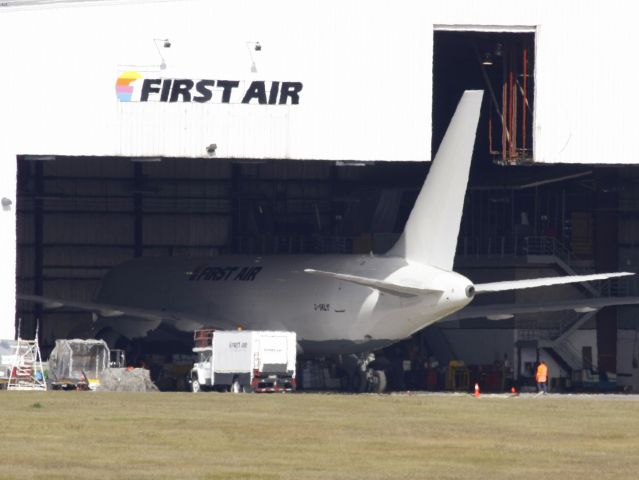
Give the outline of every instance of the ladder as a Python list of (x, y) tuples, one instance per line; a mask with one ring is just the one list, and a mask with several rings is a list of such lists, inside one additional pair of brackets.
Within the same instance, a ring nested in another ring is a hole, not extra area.
[(37, 339), (33, 340), (25, 340), (17, 338), (13, 364), (10, 373), (7, 390), (38, 391), (46, 391), (46, 385), (39, 346)]

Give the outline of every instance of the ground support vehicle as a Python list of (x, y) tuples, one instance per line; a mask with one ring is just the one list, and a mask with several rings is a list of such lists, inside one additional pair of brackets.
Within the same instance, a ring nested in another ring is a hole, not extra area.
[(196, 392), (204, 390), (213, 390), (237, 392), (275, 392), (292, 391), (296, 389), (296, 362), (297, 342), (295, 333), (286, 331), (218, 331), (207, 329), (196, 331), (194, 335), (195, 346), (192, 351), (199, 356), (190, 374), (191, 391)]

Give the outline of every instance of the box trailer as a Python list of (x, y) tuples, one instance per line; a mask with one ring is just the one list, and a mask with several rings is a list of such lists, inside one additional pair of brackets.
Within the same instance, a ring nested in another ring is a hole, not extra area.
[(239, 392), (266, 392), (293, 391), (296, 387), (296, 362), (297, 342), (295, 333), (286, 331), (227, 331), (199, 330), (194, 333), (195, 346), (193, 350), (199, 357), (191, 372), (190, 379), (192, 391), (212, 390)]

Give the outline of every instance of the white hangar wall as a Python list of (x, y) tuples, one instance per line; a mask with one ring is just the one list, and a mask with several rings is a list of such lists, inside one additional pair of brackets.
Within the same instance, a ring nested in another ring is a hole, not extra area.
[[(594, 1), (541, 2), (536, 4), (500, 1), (409, 2), (399, 5), (378, 0), (342, 2), (261, 2), (254, 0), (223, 2), (202, 0), (85, 2), (15, 2), (18, 6), (0, 7), (0, 37), (6, 47), (0, 51), (4, 74), (0, 80), (4, 99), (0, 124), (10, 144), (3, 146), (8, 154), (104, 155), (206, 157), (206, 146), (215, 143), (217, 157), (349, 160), (430, 160), (433, 29), (536, 31), (534, 161), (554, 163), (634, 163), (632, 115), (639, 103), (628, 89), (628, 81), (638, 70), (631, 60), (638, 37), (628, 3), (613, 8)], [(142, 78), (131, 83), (138, 99), (144, 79), (228, 80), (238, 82), (228, 103), (221, 102), (222, 88), (210, 88), (213, 98), (204, 102), (160, 102), (161, 93), (151, 93), (148, 102), (117, 100), (115, 84), (120, 74), (135, 70)], [(258, 105), (258, 92), (248, 105), (240, 102), (253, 81), (265, 81), (265, 100), (271, 101), (271, 81), (302, 83), (298, 105), (290, 97), (280, 106), (281, 95), (274, 95), (275, 105)], [(170, 49), (153, 39), (170, 39)], [(263, 47), (255, 52), (255, 41)], [(167, 68), (160, 69), (163, 57)]]
[[(633, 47), (639, 43), (630, 2), (611, 7), (595, 1), (538, 2), (534, 4), (509, 1), (404, 2), (400, 4), (378, 0), (292, 2), (181, 0), (106, 0), (90, 2), (9, 1), (0, 3), (0, 63), (0, 196), (15, 203), (0, 210), (0, 250), (5, 266), (0, 272), (0, 338), (12, 336), (15, 305), (15, 242), (16, 154), (61, 155), (207, 157), (207, 145), (216, 144), (216, 158), (283, 158), (341, 160), (430, 160), (433, 33), (435, 29), (506, 31), (536, 31), (534, 161), (552, 163), (637, 163), (632, 114), (639, 110), (639, 102), (629, 86), (638, 70), (633, 61)], [(223, 88), (212, 89), (212, 102), (157, 101), (162, 92), (150, 93), (148, 102), (137, 101), (143, 79), (237, 80), (228, 103), (222, 101)], [(116, 81), (127, 70), (139, 73), (131, 102), (122, 102), (116, 94)], [(296, 105), (291, 95), (280, 105), (280, 95), (270, 97), (273, 82), (303, 84)], [(261, 91), (253, 90), (253, 99), (246, 105), (241, 98), (254, 81), (264, 81), (266, 106), (258, 104)], [(170, 49), (156, 40), (169, 38)]]
[[(299, 2), (217, 2), (194, 0), (166, 2), (99, 2), (89, 5), (50, 6), (2, 12), (2, 36), (18, 47), (3, 54), (5, 63), (19, 76), (11, 80), (10, 110), (15, 113), (10, 128), (15, 132), (14, 147), (18, 153), (42, 154), (207, 157), (206, 146), (215, 143), (217, 157), (321, 159), (428, 160), (430, 148), (430, 111), (432, 28), (424, 28), (419, 19), (389, 5), (371, 9), (358, 2), (328, 9), (323, 2), (310, 2), (302, 9)], [(223, 90), (214, 89), (211, 102), (162, 102), (160, 94), (151, 94), (148, 102), (138, 101), (144, 79), (211, 80), (237, 82), (228, 104), (221, 101)], [(302, 84), (297, 105), (290, 96), (282, 106), (280, 94), (275, 96), (276, 105), (259, 105), (256, 97), (247, 105), (241, 100), (254, 81), (265, 82), (265, 93), (271, 100), (271, 82)], [(144, 77), (134, 83), (134, 101), (117, 101), (116, 79), (129, 70)], [(170, 39), (170, 49), (153, 39)], [(388, 26), (401, 24), (404, 28), (389, 30)], [(166, 69), (159, 68), (164, 56)]]

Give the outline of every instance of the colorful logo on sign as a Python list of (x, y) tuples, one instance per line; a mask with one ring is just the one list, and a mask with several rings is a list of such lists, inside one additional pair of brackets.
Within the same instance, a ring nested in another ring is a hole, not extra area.
[(119, 76), (116, 82), (116, 94), (120, 102), (130, 102), (133, 94), (134, 88), (132, 84), (137, 80), (142, 78), (142, 75), (134, 71), (126, 71)]
[(266, 81), (262, 80), (252, 81), (230, 80), (195, 79), (145, 78), (139, 73), (134, 71), (126, 71), (119, 76), (116, 81), (116, 94), (119, 102), (130, 102), (207, 103), (230, 104), (283, 105), (298, 105), (300, 101), (300, 93), (303, 88), (302, 82), (292, 81)]

